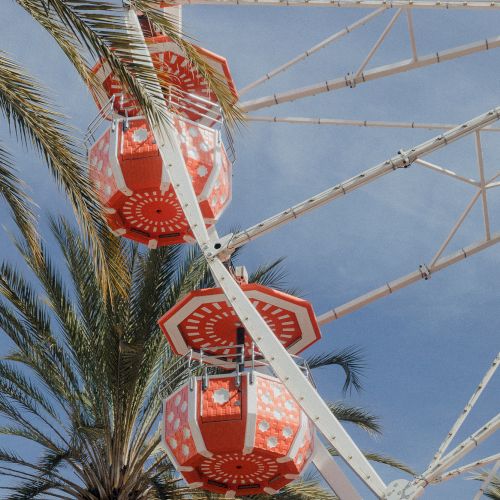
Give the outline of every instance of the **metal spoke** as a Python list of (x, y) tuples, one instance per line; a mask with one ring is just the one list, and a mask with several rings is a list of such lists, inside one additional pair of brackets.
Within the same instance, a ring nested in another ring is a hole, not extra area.
[(486, 490), (492, 479), (495, 475), (497, 470), (500, 468), (500, 460), (495, 463), (495, 464), (483, 481), (479, 490), (474, 497), (473, 500), (479, 500), (483, 494)]
[(413, 21), (413, 17), (412, 10), (410, 9), (406, 9), (407, 18), (408, 34), (409, 32), (410, 43), (412, 51), (412, 55), (413, 61), (417, 61), (418, 59), (418, 55), (415, 38)]
[(397, 155), (380, 164), (299, 203), (235, 235), (227, 235), (225, 243), (216, 251), (219, 253), (231, 251), (303, 215), (369, 183), (388, 173), (408, 166), (418, 158), (440, 149), (450, 143), (493, 123), (500, 118), (500, 107), (477, 117), (459, 126), (406, 151), (402, 151)]
[(453, 178), (461, 181), (473, 186), (480, 187), (480, 182), (473, 179), (467, 178), (460, 175), (453, 171), (439, 166), (435, 164), (421, 159), (416, 159), (415, 163), (434, 171)]
[[(318, 125), (345, 126), (387, 128), (417, 129), (436, 130), (448, 130), (457, 127), (458, 124), (435, 123), (403, 122), (386, 121), (364, 120), (354, 120), (348, 119), (299, 117), (281, 117), (275, 116), (247, 115), (246, 119), (250, 122), (280, 123), (304, 125)], [(489, 127), (482, 128), (482, 132), (500, 132), (500, 127)]]
[(299, 55), (280, 66), (270, 71), (253, 82), (238, 90), (238, 93), (240, 97), (249, 91), (288, 69), (312, 55), (321, 49), (335, 42), (356, 29), (367, 24), (368, 22), (382, 13), (388, 8), (382, 7), (353, 23), (322, 41)]
[(486, 189), (485, 188), (486, 183), (485, 179), (484, 170), (484, 165), (481, 142), (480, 133), (476, 132), (475, 136), (476, 152), (479, 172), (480, 174), (480, 183), (482, 200), (483, 210), (483, 215), (485, 231), (486, 239), (490, 239), (490, 226), (488, 206)]
[[(424, 264), (419, 266), (418, 270), (392, 281), (388, 282), (382, 286), (318, 316), (317, 319), (320, 326), (338, 319), (348, 314), (352, 313), (377, 300), (387, 296), (412, 284), (422, 280), (428, 280), (431, 276), (428, 266)], [(438, 260), (434, 265), (432, 273), (433, 274), (461, 261), (500, 242), (500, 233), (496, 233), (490, 240), (477, 242), (454, 253)]]
[(481, 190), (478, 190), (469, 203), (456, 222), (445, 240), (431, 261), (429, 267), (430, 271), (432, 272), (436, 263), (448, 245), (455, 235), (475, 204), (481, 193)]
[(449, 471), (433, 480), (433, 483), (443, 482), (463, 474), (471, 471), (479, 467), (481, 467), (500, 460), (500, 453), (495, 454), (478, 460), (474, 462)]
[(362, 73), (356, 78), (349, 74), (336, 79), (324, 81), (319, 83), (285, 92), (275, 94), (252, 100), (241, 102), (240, 106), (242, 110), (248, 112), (288, 102), (347, 87), (353, 87), (360, 84), (419, 68), (431, 65), (496, 48), (500, 46), (500, 36), (488, 39), (419, 57), (418, 60), (408, 59), (394, 63), (377, 67)]
[(319, 439), (316, 438), (313, 462), (323, 478), (339, 498), (339, 500), (361, 500), (362, 498), (352, 485), (330, 454), (327, 449)]
[(500, 353), (498, 353), (492, 364), (479, 384), (462, 412), (452, 427), (446, 438), (443, 442), (434, 456), (429, 466), (431, 468), (440, 460), (443, 454), (467, 417), (475, 404), (494, 374), (500, 362)]
[(183, 5), (189, 4), (214, 5), (233, 5), (272, 6), (291, 7), (295, 6), (306, 7), (325, 7), (348, 8), (377, 8), (382, 6), (388, 8), (397, 8), (402, 7), (412, 9), (464, 10), (496, 10), (500, 9), (500, 2), (496, 1), (484, 1), (476, 0), (463, 2), (456, 0), (445, 1), (433, 0), (392, 0), (388, 3), (387, 0), (176, 0), (176, 4)]
[(422, 489), (437, 477), (444, 471), (468, 454), (468, 453), (500, 428), (500, 414), (498, 414), (485, 424), (468, 438), (458, 445), (450, 452), (446, 456), (442, 457), (430, 467), (416, 480), (412, 483), (419, 489)]
[(363, 61), (358, 69), (355, 73), (353, 79), (357, 79), (362, 74), (364, 70), (379, 48), (389, 33), (399, 17), (403, 9), (398, 9), (385, 28)]

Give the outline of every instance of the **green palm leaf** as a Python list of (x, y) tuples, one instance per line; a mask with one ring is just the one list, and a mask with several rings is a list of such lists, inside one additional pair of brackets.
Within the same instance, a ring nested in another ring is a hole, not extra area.
[(351, 406), (343, 402), (338, 401), (328, 403), (331, 412), (335, 415), (338, 420), (355, 424), (355, 425), (373, 435), (381, 434), (381, 428), (378, 417), (372, 414), (363, 408)]
[[(0, 50), (0, 109), (19, 139), (25, 144), (32, 144), (47, 164), (58, 185), (64, 189), (72, 204), (79, 221), (92, 244), (90, 248), (97, 267), (101, 270), (102, 286), (107, 289), (111, 286), (110, 279), (114, 280), (113, 287), (120, 288), (120, 267), (108, 268), (115, 263), (105, 253), (102, 242), (112, 239), (105, 225), (99, 205), (95, 200), (95, 194), (87, 181), (85, 157), (62, 120), (62, 116), (54, 111), (48, 99), (42, 90), (39, 83), (28, 75), (22, 68), (4, 53)], [(34, 249), (37, 244), (29, 209), (22, 217), (23, 204), (18, 187), (8, 196), (8, 200), (15, 211), (16, 218), (21, 217), (19, 227), (25, 234), (28, 243)], [(17, 180), (12, 175), (4, 160), (3, 171), (3, 184), (8, 180), (11, 184)]]
[(32, 205), (31, 201), (25, 192), (26, 187), (22, 181), (16, 176), (11, 157), (7, 151), (0, 145), (0, 196), (4, 198), (11, 210), (15, 221), (17, 225), (25, 235), (30, 244), (34, 244), (37, 239), (37, 234), (35, 228), (35, 216), (32, 210)]
[[(121, 291), (111, 288), (107, 301), (97, 278), (98, 273), (84, 237), (63, 218), (51, 220), (52, 235), (59, 246), (59, 254), (50, 246), (38, 242), (33, 246), (22, 240), (16, 245), (30, 273), (6, 263), (0, 264), (0, 328), (12, 341), (14, 348), (0, 363), (0, 416), (7, 421), (0, 429), (0, 434), (32, 443), (43, 450), (36, 462), (0, 449), (0, 474), (18, 481), (18, 486), (3, 490), (12, 498), (75, 498), (90, 499), (120, 497), (147, 498), (214, 499), (220, 496), (189, 489), (179, 479), (165, 454), (156, 455), (160, 438), (157, 432), (162, 400), (162, 382), (168, 378), (174, 388), (186, 380), (176, 370), (177, 357), (173, 355), (156, 323), (157, 318), (176, 303), (183, 294), (196, 287), (214, 285), (213, 281), (198, 250), (176, 246), (149, 251), (123, 241), (104, 250), (123, 264), (124, 285)], [(288, 485), (277, 497), (304, 500), (335, 498), (312, 479), (307, 479)], [(379, 432), (378, 420), (368, 412), (340, 403), (332, 403), (331, 408), (340, 419), (351, 422), (370, 432)], [(271, 286), (277, 286), (279, 261), (259, 268), (254, 278)], [(340, 360), (329, 355), (312, 364), (318, 368)]]
[[(495, 500), (500, 500), (500, 476), (494, 474), (485, 490), (484, 488), (483, 494), (488, 498)], [(482, 471), (476, 474), (472, 474), (468, 479), (470, 479), (482, 482), (489, 476), (489, 471)]]
[[(363, 451), (363, 453), (368, 460), (383, 464), (407, 473), (413, 476), (417, 475), (410, 467), (396, 459), (388, 456), (376, 453)], [(339, 456), (337, 451), (333, 449), (329, 449), (330, 454), (333, 456)]]
[(336, 365), (340, 366), (343, 370), (345, 375), (345, 381), (343, 387), (344, 394), (352, 387), (358, 391), (362, 389), (361, 378), (365, 364), (362, 360), (362, 354), (360, 349), (356, 347), (348, 347), (338, 352), (323, 353), (311, 356), (306, 358), (307, 364), (311, 370), (327, 366)]

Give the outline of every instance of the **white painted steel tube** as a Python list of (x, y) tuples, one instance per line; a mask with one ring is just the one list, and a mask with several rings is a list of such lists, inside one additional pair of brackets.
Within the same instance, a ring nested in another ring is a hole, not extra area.
[[(418, 270), (390, 282), (361, 296), (316, 317), (320, 326), (352, 313), (373, 302), (407, 286), (423, 279), (428, 279), (429, 275), (425, 272), (426, 266), (422, 266)], [(471, 256), (500, 242), (500, 233), (498, 233), (489, 240), (477, 242), (454, 253), (440, 259), (436, 262), (433, 270), (433, 274)]]
[(428, 485), (433, 483), (435, 479), (440, 477), (443, 472), (466, 455), (473, 449), (495, 432), (500, 426), (500, 414), (498, 414), (467, 439), (462, 442), (440, 461), (410, 482), (407, 482), (399, 488), (395, 489), (389, 487), (387, 491), (388, 496), (384, 497), (393, 500), (413, 500), (420, 497)]
[(481, 190), (478, 190), (469, 203), (456, 222), (445, 240), (438, 250), (435, 255), (432, 259), (429, 265), (429, 269), (432, 273), (435, 264), (441, 256), (448, 245), (453, 238), (460, 227), (472, 209), (481, 194)]
[(486, 183), (485, 179), (483, 155), (481, 142), (480, 133), (476, 132), (475, 136), (476, 152), (479, 172), (480, 174), (480, 180), (481, 192), (483, 208), (483, 216), (485, 231), (485, 235), (486, 239), (490, 239), (491, 235), (488, 204), (487, 195), (485, 187)]
[[(176, 132), (170, 120), (164, 120), (151, 128), (159, 148), (162, 159), (167, 168), (174, 190), (194, 235), (204, 254), (215, 280), (221, 287), (247, 331), (276, 374), (312, 421), (348, 465), (377, 496), (382, 496), (386, 486), (374, 469), (330, 410), (319, 394), (306, 377), (257, 311), (223, 263), (216, 257), (212, 257), (212, 248), (219, 242), (216, 233), (209, 234), (206, 228), (186, 166), (179, 145)], [(136, 13), (131, 9), (128, 16), (129, 24), (136, 34), (141, 32)], [(144, 42), (143, 49), (138, 54), (152, 64), (151, 58)], [(168, 111), (165, 104), (164, 111), (168, 117)]]
[(451, 170), (441, 167), (437, 165), (421, 159), (418, 159), (414, 162), (429, 169), (442, 174), (464, 182), (473, 186), (480, 187), (480, 182), (473, 179), (464, 177)]
[(280, 66), (270, 71), (253, 82), (238, 90), (238, 93), (240, 97), (247, 93), (249, 91), (267, 81), (305, 59), (326, 46), (333, 43), (358, 28), (363, 26), (375, 17), (379, 15), (387, 9), (386, 7), (382, 7), (355, 22), (347, 26), (343, 29), (320, 42), (314, 46)]
[[(445, 130), (454, 128), (458, 126), (457, 124), (431, 123), (407, 122), (380, 121), (368, 120), (359, 120), (312, 117), (283, 117), (273, 116), (247, 115), (246, 120), (250, 122), (258, 122), (281, 123), (307, 125), (321, 125), (344, 126), (366, 127), (391, 128), (405, 128), (435, 130)], [(484, 132), (500, 132), (500, 128), (496, 127), (488, 127), (481, 130)]]
[(496, 461), (500, 460), (500, 453), (477, 460), (469, 464), (467, 464), (447, 472), (444, 474), (434, 479), (432, 483), (438, 483), (450, 480), (467, 472), (469, 472), (479, 467), (482, 467)]
[(394, 170), (407, 166), (420, 157), (442, 148), (446, 145), (480, 129), (500, 119), (500, 106), (466, 122), (442, 134), (397, 155), (382, 163), (324, 191), (265, 220), (231, 237), (227, 245), (228, 250), (235, 249), (306, 213), (348, 193)]
[(361, 496), (355, 489), (328, 451), (328, 450), (319, 439), (316, 439), (313, 459), (313, 463), (320, 473), (323, 478), (339, 498), (339, 500), (362, 500)]
[(389, 33), (402, 12), (402, 9), (398, 9), (389, 22), (381, 34), (378, 39), (372, 47), (354, 75), (354, 79), (358, 78), (361, 74), (381, 45)]
[(498, 353), (492, 363), (463, 410), (450, 430), (447, 436), (440, 446), (429, 466), (430, 469), (434, 464), (438, 462), (455, 436), (489, 382), (497, 369), (500, 362), (500, 353)]
[(415, 69), (424, 67), (495, 48), (500, 47), (500, 36), (492, 38), (434, 53), (419, 57), (418, 60), (408, 59), (394, 63), (377, 67), (369, 70), (356, 77), (348, 74), (341, 77), (285, 92), (279, 93), (240, 103), (240, 107), (243, 111), (248, 112), (288, 102), (347, 87), (352, 87), (359, 84)]
[(480, 500), (481, 497), (490, 483), (493, 477), (495, 476), (496, 472), (500, 467), (500, 460), (498, 461), (497, 461), (483, 481), (478, 491), (474, 497), (473, 500)]
[(420, 491), (428, 484), (430, 483), (444, 471), (468, 454), (468, 453), (500, 428), (500, 414), (498, 414), (490, 420), (467, 439), (463, 441), (458, 445), (449, 453), (429, 468), (420, 476), (411, 483)]
[(412, 57), (414, 61), (418, 61), (418, 55), (414, 31), (413, 17), (412, 10), (408, 8), (406, 10), (407, 18), (407, 22), (408, 32), (410, 40), (410, 43), (412, 51)]
[(461, 10), (496, 10), (500, 9), (500, 2), (496, 1), (485, 1), (475, 0), (462, 2), (457, 0), (443, 1), (436, 0), (432, 1), (426, 0), (393, 0), (389, 1), (385, 0), (177, 0), (176, 4), (228, 5), (278, 6), (287, 7), (326, 7), (349, 8), (377, 8), (383, 6), (391, 8), (431, 9), (448, 10), (456, 9)]

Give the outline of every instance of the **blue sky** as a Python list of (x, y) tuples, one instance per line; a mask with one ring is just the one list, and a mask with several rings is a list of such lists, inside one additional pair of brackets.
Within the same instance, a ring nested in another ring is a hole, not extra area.
[[(500, 257), (496, 246), (436, 275), (324, 327), (322, 341), (309, 350), (313, 353), (356, 345), (362, 347), (366, 361), (363, 393), (349, 395), (349, 401), (368, 408), (381, 417), (384, 435), (376, 441), (353, 429), (352, 435), (361, 448), (392, 455), (423, 471), (499, 349)], [(474, 193), (472, 189), (415, 165), (391, 174), (248, 245), (241, 262), (250, 269), (263, 262), (285, 255), (290, 284), (297, 286), (319, 314), (413, 270), (431, 258)], [(233, 201), (218, 225), (221, 234), (234, 225), (246, 227), (386, 159), (437, 134), (433, 131), (250, 123), (236, 134), (237, 159), (233, 180)], [(459, 123), (498, 105), (500, 51), (492, 51), (254, 113), (264, 115)], [(363, 9), (187, 6), (184, 10), (184, 29), (203, 46), (227, 57), (238, 88), (243, 86), (369, 12)], [(56, 103), (78, 129), (83, 130), (96, 113), (91, 97), (50, 39), (14, 3), (4, 1), (0, 30), (0, 48), (15, 56), (53, 92)], [(259, 97), (334, 78), (356, 69), (394, 12), (388, 13), (244, 97)], [(498, 35), (499, 12), (414, 11), (418, 52), (425, 54)], [(63, 196), (55, 194), (54, 184), (39, 159), (15, 147), (18, 168), (31, 187), (35, 200), (44, 210), (69, 212)], [(428, 158), (432, 161), (477, 179), (473, 139), (469, 137)], [(465, 438), (498, 412), (500, 376), (493, 379), (457, 438)], [(411, 56), (403, 16), (369, 66), (394, 62)], [(425, 499), (470, 499), (478, 485), (460, 479), (427, 489)], [(479, 204), (452, 244), (450, 252), (482, 238)], [(317, 373), (318, 386), (326, 399), (341, 399), (341, 372), (326, 369)], [(500, 152), (499, 134), (484, 134), (486, 177), (496, 174)], [(498, 438), (492, 437), (462, 463), (498, 452)], [(499, 194), (490, 189), (492, 230), (499, 230)], [(376, 467), (386, 482), (403, 476), (385, 467)], [(1, 258), (13, 258), (13, 249), (7, 243), (0, 248)], [(0, 140), (8, 139), (6, 127), (0, 124)], [(8, 219), (6, 210), (0, 211), (2, 222)]]

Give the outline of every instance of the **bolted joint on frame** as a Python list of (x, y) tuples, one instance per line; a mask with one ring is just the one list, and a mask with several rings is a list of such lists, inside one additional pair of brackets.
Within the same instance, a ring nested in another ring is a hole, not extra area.
[(402, 168), (406, 168), (410, 166), (412, 163), (409, 156), (407, 152), (401, 149), (398, 152), (403, 163)]
[(229, 245), (233, 237), (233, 233), (229, 233), (218, 239), (214, 239), (202, 247), (203, 253), (207, 259), (219, 258), (223, 262), (225, 262), (231, 258), (231, 256), (236, 249), (237, 248), (230, 248)]
[(429, 280), (432, 276), (431, 270), (430, 270), (426, 264), (421, 264), (423, 265), (419, 265), (419, 271), (423, 280)]
[(400, 479), (391, 482), (387, 487), (385, 492), (382, 498), (384, 500), (408, 500), (418, 498), (423, 493), (423, 488), (416, 486), (414, 483), (404, 479)]

